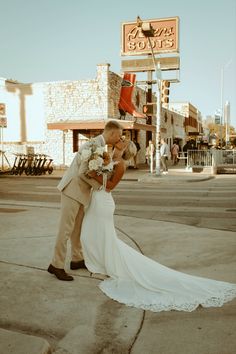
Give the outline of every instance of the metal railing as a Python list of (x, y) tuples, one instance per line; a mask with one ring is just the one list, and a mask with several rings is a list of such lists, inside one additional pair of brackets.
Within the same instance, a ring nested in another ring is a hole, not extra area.
[(212, 151), (210, 150), (188, 150), (187, 155), (187, 166), (190, 167), (211, 167), (212, 165)]
[(188, 150), (187, 155), (187, 168), (197, 168), (212, 167), (215, 173), (225, 170), (235, 173), (236, 171), (236, 150), (219, 150), (214, 149), (210, 150)]
[(224, 166), (231, 165), (235, 165), (236, 163), (236, 150), (218, 150), (216, 156), (216, 164), (219, 165), (226, 165)]

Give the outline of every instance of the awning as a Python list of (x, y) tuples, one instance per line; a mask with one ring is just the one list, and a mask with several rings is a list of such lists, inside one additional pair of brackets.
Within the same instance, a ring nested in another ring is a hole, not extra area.
[(189, 135), (197, 136), (202, 135), (197, 131), (189, 131), (188, 134)]
[[(77, 120), (71, 121), (67, 120), (65, 121), (55, 122), (47, 124), (47, 128), (50, 130), (99, 130), (99, 129), (103, 130), (108, 120)], [(156, 127), (157, 126), (140, 123), (133, 121), (118, 120), (121, 126), (125, 129), (142, 130), (155, 132), (156, 131)]]

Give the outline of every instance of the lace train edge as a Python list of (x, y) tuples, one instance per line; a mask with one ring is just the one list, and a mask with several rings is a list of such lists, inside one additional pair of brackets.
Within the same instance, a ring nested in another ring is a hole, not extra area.
[(133, 307), (154, 312), (170, 311), (173, 310), (180, 311), (191, 312), (195, 310), (200, 306), (205, 308), (214, 307), (222, 307), (226, 303), (232, 301), (236, 296), (236, 285), (228, 283), (228, 286), (221, 290), (219, 295), (207, 297), (197, 300), (197, 298), (194, 302), (180, 303), (166, 303), (154, 301), (152, 303), (148, 304), (143, 301), (132, 301), (122, 296), (117, 296), (111, 284), (115, 281), (112, 279), (107, 279), (99, 283), (99, 287), (102, 291), (106, 295), (111, 299), (124, 304), (129, 307)]

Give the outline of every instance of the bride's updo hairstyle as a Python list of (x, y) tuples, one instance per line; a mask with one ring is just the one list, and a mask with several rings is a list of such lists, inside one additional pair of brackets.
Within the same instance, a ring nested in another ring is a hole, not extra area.
[(136, 155), (137, 151), (136, 145), (131, 141), (123, 139), (123, 141), (120, 141), (115, 147), (113, 158), (122, 158), (125, 162), (126, 165), (130, 164), (127, 162)]
[(133, 141), (129, 141), (128, 145), (127, 146), (124, 151), (123, 156), (122, 154), (122, 159), (127, 160), (125, 161), (129, 160), (134, 157), (137, 153), (137, 148)]

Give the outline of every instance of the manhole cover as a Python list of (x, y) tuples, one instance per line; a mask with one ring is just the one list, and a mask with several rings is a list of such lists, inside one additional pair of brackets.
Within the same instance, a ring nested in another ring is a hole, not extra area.
[(0, 208), (0, 213), (14, 213), (26, 211), (26, 209), (19, 209), (5, 208)]

